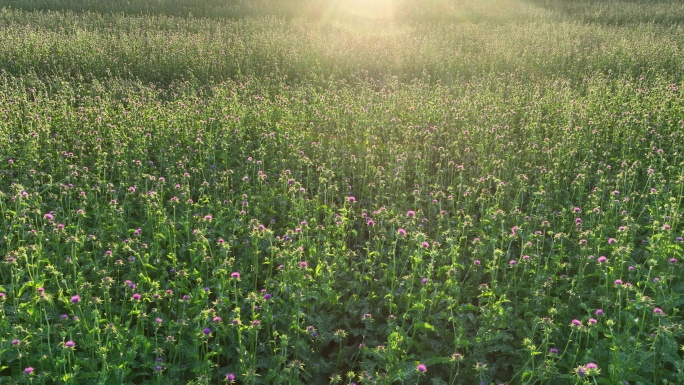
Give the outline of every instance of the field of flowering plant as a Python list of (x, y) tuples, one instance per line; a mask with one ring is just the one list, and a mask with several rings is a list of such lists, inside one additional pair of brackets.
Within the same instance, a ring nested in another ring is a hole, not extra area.
[(684, 5), (676, 1), (445, 0), (309, 1), (129, 0), (0, 1), (0, 368), (0, 384), (684, 384), (684, 220)]

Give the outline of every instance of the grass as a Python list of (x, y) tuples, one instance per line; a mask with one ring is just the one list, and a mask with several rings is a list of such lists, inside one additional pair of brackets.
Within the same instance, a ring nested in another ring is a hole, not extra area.
[(682, 6), (676, 2), (446, 1), (378, 3), (378, 14), (367, 8), (346, 9), (343, 2), (180, 2), (52, 2), (35, 0), (0, 4), (0, 188), (0, 306), (0, 383), (59, 384), (373, 383), (378, 384), (677, 384), (684, 380), (682, 356), (683, 253), (684, 123)]

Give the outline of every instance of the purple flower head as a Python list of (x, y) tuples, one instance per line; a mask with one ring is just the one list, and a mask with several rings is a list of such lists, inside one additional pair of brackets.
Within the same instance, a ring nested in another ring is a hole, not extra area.
[(240, 273), (238, 272), (234, 272), (232, 273), (231, 274), (231, 278), (238, 279), (240, 278)]
[(19, 341), (21, 340), (15, 339), (11, 341), (11, 345), (14, 346), (18, 345), (21, 342)]
[(52, 220), (54, 219), (54, 216), (52, 214), (48, 213), (44, 215), (45, 219)]
[(417, 370), (420, 372), (426, 372), (427, 370), (427, 369), (426, 365), (422, 364), (423, 363), (417, 365)]
[(581, 321), (577, 319), (573, 319), (571, 322), (571, 326), (576, 327), (580, 327), (582, 326), (582, 322)]
[(478, 260), (474, 260), (473, 263), (474, 265), (478, 265), (478, 266), (482, 263)]
[(509, 263), (510, 266), (513, 266), (517, 264), (517, 261), (515, 260), (510, 260)]
[(415, 212), (411, 210), (410, 209), (407, 213), (408, 218), (409, 217), (413, 217), (415, 216)]
[(586, 377), (587, 375), (587, 368), (583, 366), (579, 366), (575, 371), (578, 377)]
[(32, 374), (34, 372), (34, 368), (29, 366), (24, 369), (24, 373), (28, 375)]
[(555, 355), (559, 353), (559, 350), (556, 348), (550, 348), (549, 350), (549, 354)]
[(138, 301), (141, 299), (141, 295), (138, 293), (134, 293), (132, 297), (133, 300)]
[(75, 346), (75, 342), (71, 340), (69, 340), (65, 342), (64, 345), (66, 348), (73, 349)]
[(268, 300), (272, 298), (272, 295), (268, 293), (266, 293), (267, 294), (264, 294), (263, 298), (265, 299), (263, 300)]
[(613, 244), (617, 241), (616, 240), (615, 238), (609, 238), (608, 241), (608, 243), (612, 245)]
[(401, 228), (400, 227), (397, 231), (397, 232), (400, 236), (405, 237), (406, 235), (407, 234), (405, 229)]
[(355, 198), (354, 196), (350, 196), (349, 195), (348, 200), (350, 203), (354, 203), (355, 202)]
[(232, 373), (227, 373), (226, 376), (226, 380), (232, 383), (235, 380), (236, 376)]
[(302, 261), (301, 260), (300, 265), (302, 268), (306, 268), (308, 265), (306, 261)]
[(79, 295), (75, 295), (73, 296), (72, 296), (70, 300), (71, 300), (72, 303), (78, 303), (80, 300), (81, 299)]
[(599, 264), (600, 263), (604, 263), (607, 262), (607, 258), (604, 256), (600, 256), (598, 259)]
[(202, 332), (204, 335), (208, 335), (211, 334), (211, 329), (209, 328), (204, 328), (202, 331)]
[(603, 315), (604, 313), (605, 312), (601, 309), (597, 309), (595, 312), (596, 315), (599, 316)]
[(615, 281), (614, 279), (614, 284), (618, 286), (623, 284), (623, 281), (620, 279), (616, 279)]
[(423, 248), (427, 248), (431, 245), (429, 243), (424, 241), (424, 243), (423, 241), (421, 245)]

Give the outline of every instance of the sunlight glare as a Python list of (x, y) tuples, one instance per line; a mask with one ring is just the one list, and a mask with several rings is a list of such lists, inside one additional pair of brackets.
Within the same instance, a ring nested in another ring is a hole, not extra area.
[(360, 18), (375, 19), (392, 19), (394, 16), (395, 0), (348, 0), (340, 2), (338, 9), (347, 16)]

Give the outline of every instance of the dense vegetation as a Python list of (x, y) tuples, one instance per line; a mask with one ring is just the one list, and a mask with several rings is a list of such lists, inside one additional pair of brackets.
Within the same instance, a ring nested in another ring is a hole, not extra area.
[(54, 384), (262, 384), (684, 384), (682, 312), (684, 302), (682, 205), (684, 201), (684, 4), (678, 1), (444, 0), (312, 1), (138, 0), (0, 0), (0, 310), (0, 384)]

